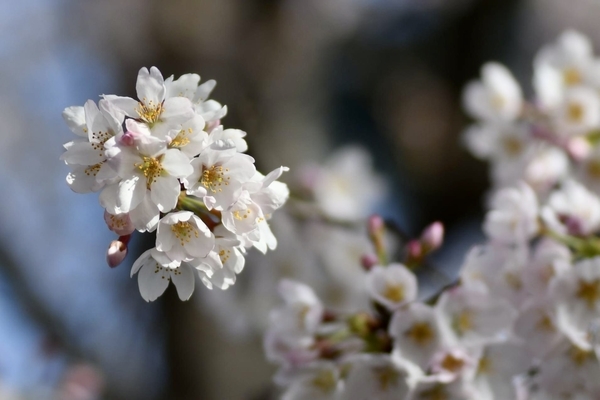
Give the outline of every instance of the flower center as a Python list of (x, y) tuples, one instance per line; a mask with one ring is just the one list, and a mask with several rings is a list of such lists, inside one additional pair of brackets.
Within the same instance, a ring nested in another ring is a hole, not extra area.
[(553, 323), (551, 319), (548, 315), (544, 315), (536, 324), (536, 328), (542, 331), (550, 332), (554, 332), (555, 328)]
[(567, 111), (567, 115), (569, 120), (574, 123), (580, 123), (584, 115), (584, 110), (583, 106), (579, 103), (572, 103), (568, 105)]
[(565, 84), (569, 86), (574, 85), (575, 85), (581, 82), (582, 78), (580, 73), (577, 68), (571, 67), (566, 69), (563, 72), (563, 79)]
[(456, 372), (463, 368), (463, 367), (465, 363), (463, 359), (456, 357), (455, 358), (452, 354), (448, 354), (442, 361), (441, 363), (441, 367), (445, 370), (453, 372)]
[(586, 169), (589, 176), (594, 179), (600, 179), (600, 160), (593, 160), (587, 163), (587, 167)]
[(96, 164), (95, 164), (85, 169), (84, 172), (87, 176), (96, 176), (101, 168), (101, 167), (103, 163), (103, 162)]
[(405, 297), (404, 288), (401, 284), (397, 283), (387, 283), (383, 295), (387, 299), (397, 303), (402, 301)]
[[(99, 131), (97, 132), (93, 132), (90, 141), (91, 144), (93, 149), (103, 151), (105, 142), (113, 136), (112, 134), (107, 131), (105, 132)], [(102, 153), (99, 154), (102, 155)]]
[(144, 98), (141, 103), (139, 101), (136, 111), (140, 118), (141, 119), (149, 124), (153, 124), (158, 121), (163, 111), (163, 102), (156, 104), (152, 101), (148, 101)]
[(579, 281), (579, 286), (578, 290), (576, 294), (578, 298), (584, 300), (587, 304), (589, 308), (594, 308), (595, 303), (600, 299), (600, 280), (596, 279), (595, 281), (589, 282), (582, 280)]
[(335, 377), (333, 371), (328, 370), (320, 372), (311, 382), (311, 384), (325, 393), (329, 393), (333, 391), (337, 385), (337, 382)]
[(180, 148), (190, 143), (191, 140), (189, 139), (188, 135), (191, 135), (193, 132), (192, 128), (188, 128), (187, 130), (185, 129), (180, 130), (180, 131), (177, 135), (171, 142), (169, 145), (170, 148)]
[(135, 166), (139, 171), (141, 171), (146, 178), (146, 184), (148, 190), (151, 186), (162, 173), (163, 173), (164, 169), (162, 168), (160, 156), (159, 158), (147, 157), (145, 156), (141, 158), (144, 160), (140, 163), (136, 163)]
[(434, 333), (430, 326), (427, 322), (417, 322), (404, 334), (421, 346), (427, 345), (434, 337)]
[(453, 322), (453, 326), (456, 331), (461, 335), (462, 335), (473, 328), (472, 320), (472, 316), (470, 311), (465, 310), (460, 313), (454, 318)]
[(570, 356), (572, 361), (579, 367), (583, 366), (583, 364), (585, 364), (588, 359), (592, 357), (592, 353), (591, 351), (587, 351), (575, 346), (573, 346), (570, 350)]
[(213, 193), (222, 192), (222, 185), (228, 186), (229, 184), (230, 177), (224, 177), (224, 171), (227, 172), (230, 170), (227, 168), (224, 169), (221, 165), (212, 165), (214, 166), (204, 168), (200, 181), (202, 185)]
[(375, 374), (380, 386), (381, 390), (385, 392), (386, 391), (392, 387), (390, 386), (397, 386), (399, 378), (399, 373), (390, 367), (380, 367), (374, 369)]
[(424, 399), (425, 400), (447, 400), (448, 398), (447, 394), (444, 389), (442, 385), (436, 385), (435, 387), (429, 390), (420, 393), (420, 398)]
[(186, 221), (179, 221), (171, 226), (171, 230), (175, 236), (180, 242), (181, 246), (183, 246), (191, 241), (192, 236), (199, 237), (198, 231), (190, 222)]
[(503, 147), (507, 155), (512, 156), (516, 156), (520, 154), (522, 150), (523, 146), (523, 145), (522, 141), (517, 138), (513, 137), (506, 137), (502, 142)]

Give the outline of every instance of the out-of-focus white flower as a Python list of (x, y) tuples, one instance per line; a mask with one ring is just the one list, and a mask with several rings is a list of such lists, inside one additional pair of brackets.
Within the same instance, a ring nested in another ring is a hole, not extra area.
[(435, 307), (440, 323), (440, 327), (448, 338), (454, 343), (462, 343), (466, 345), (472, 345), (493, 342), (498, 340), (506, 335), (517, 315), (516, 311), (510, 305), (507, 301), (491, 297), (485, 287), (478, 285), (469, 285), (450, 289), (442, 294)]
[(417, 298), (417, 284), (415, 275), (402, 264), (391, 264), (387, 267), (377, 266), (371, 269), (366, 276), (366, 283), (369, 293), (374, 300), (383, 305), (390, 310), (395, 310)]
[(563, 184), (560, 190), (553, 192), (547, 201), (547, 205), (543, 209), (541, 215), (548, 227), (558, 233), (563, 234), (580, 235), (584, 236), (592, 234), (600, 228), (600, 199), (593, 193), (589, 191), (581, 184), (572, 180)]
[(539, 231), (538, 216), (538, 202), (536, 194), (527, 184), (521, 183), (518, 187), (503, 189), (496, 194), (492, 200), (492, 210), (487, 213), (483, 228), (486, 233), (490, 238), (506, 243), (523, 243), (534, 236)]
[(441, 349), (444, 344), (444, 340), (439, 329), (436, 315), (434, 311), (431, 307), (421, 303), (413, 303), (394, 312), (392, 319), (389, 325), (389, 333), (394, 339), (394, 351), (400, 357), (410, 360), (419, 366), (424, 370), (428, 367), (434, 354)]
[(567, 88), (577, 85), (593, 83), (597, 78), (598, 63), (593, 54), (592, 42), (588, 38), (579, 32), (572, 30), (567, 30), (559, 36), (556, 42), (545, 46), (539, 51), (534, 60), (534, 85), (540, 104), (547, 108), (552, 109), (560, 103)]
[(334, 219), (354, 221), (358, 219), (366, 218), (377, 204), (381, 202), (386, 194), (386, 186), (383, 179), (374, 173), (371, 158), (365, 150), (359, 147), (348, 147), (340, 150), (331, 156), (325, 166), (314, 171), (311, 186), (315, 198), (321, 210), (328, 216)]
[(428, 400), (433, 399), (456, 400), (479, 400), (477, 394), (470, 385), (468, 381), (459, 379), (449, 382), (440, 376), (432, 375), (434, 376), (426, 376), (418, 380), (414, 388), (406, 399), (409, 400)]
[(564, 96), (564, 100), (560, 105), (556, 117), (557, 132), (559, 136), (563, 136), (584, 135), (595, 129), (600, 128), (600, 96), (596, 89), (583, 86), (580, 86), (567, 89)]
[(600, 320), (600, 256), (589, 259), (583, 260), (575, 264), (570, 272), (559, 275), (552, 281), (550, 290), (552, 299), (556, 309), (556, 319), (558, 327), (572, 340), (576, 342), (578, 346), (590, 348), (591, 346), (588, 341), (588, 329), (593, 322)]
[(463, 96), (463, 103), (466, 110), (474, 117), (486, 121), (512, 121), (518, 117), (521, 112), (522, 104), (522, 93), (518, 83), (507, 68), (500, 64), (495, 62), (489, 62), (484, 65), (481, 70), (481, 81), (470, 82), (465, 88)]
[(339, 368), (333, 363), (329, 362), (314, 362), (297, 371), (291, 381), (288, 388), (281, 398), (283, 400), (340, 400), (344, 389), (343, 379), (341, 381)]
[(409, 391), (409, 381), (411, 378), (408, 370), (400, 364), (395, 363), (389, 355), (385, 354), (360, 354), (350, 357), (346, 360), (351, 366), (346, 381), (343, 400), (360, 400), (364, 399), (383, 400), (392, 400), (405, 398)]

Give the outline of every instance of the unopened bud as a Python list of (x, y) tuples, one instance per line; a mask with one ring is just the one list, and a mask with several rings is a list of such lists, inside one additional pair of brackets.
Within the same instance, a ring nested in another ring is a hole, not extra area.
[(107, 255), (106, 259), (109, 267), (113, 268), (119, 265), (125, 258), (127, 254), (128, 250), (126, 242), (119, 240), (115, 240), (110, 243), (107, 251)]
[(379, 261), (377, 256), (373, 254), (366, 254), (361, 257), (361, 266), (367, 271), (368, 271), (374, 267), (374, 266), (379, 264)]
[(368, 223), (368, 230), (370, 234), (371, 235), (379, 235), (384, 227), (385, 223), (382, 217), (378, 215), (373, 215), (369, 218)]
[(422, 258), (423, 254), (423, 248), (421, 242), (417, 240), (412, 240), (407, 243), (407, 251), (409, 260), (418, 260)]
[(428, 251), (432, 251), (438, 249), (442, 245), (444, 238), (444, 227), (442, 223), (437, 221), (428, 226), (423, 232), (421, 236), (421, 242), (424, 248)]
[(120, 140), (120, 144), (124, 145), (125, 146), (133, 146), (135, 143), (135, 134), (129, 131), (127, 131), (121, 136)]

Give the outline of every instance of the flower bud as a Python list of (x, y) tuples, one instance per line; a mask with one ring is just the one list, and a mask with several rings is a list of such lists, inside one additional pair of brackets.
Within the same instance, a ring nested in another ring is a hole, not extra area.
[(371, 268), (379, 263), (379, 261), (376, 255), (372, 254), (364, 254), (361, 258), (361, 264), (363, 268), (367, 271), (371, 269)]
[(132, 132), (128, 131), (121, 136), (120, 140), (120, 144), (124, 145), (125, 146), (133, 146), (135, 142), (135, 136)]
[(416, 240), (412, 240), (408, 242), (406, 247), (408, 255), (408, 259), (411, 260), (420, 260), (423, 256), (424, 254), (423, 247), (420, 241)]
[(368, 223), (368, 228), (369, 234), (373, 236), (378, 235), (380, 234), (385, 225), (385, 223), (382, 217), (378, 215), (373, 215), (369, 218)]
[(444, 227), (442, 223), (437, 221), (425, 228), (422, 234), (420, 239), (423, 246), (428, 252), (438, 249), (442, 245), (444, 237)]
[(107, 252), (107, 257), (106, 259), (109, 267), (113, 268), (117, 266), (124, 260), (126, 256), (128, 251), (127, 244), (120, 240), (115, 240), (110, 243)]

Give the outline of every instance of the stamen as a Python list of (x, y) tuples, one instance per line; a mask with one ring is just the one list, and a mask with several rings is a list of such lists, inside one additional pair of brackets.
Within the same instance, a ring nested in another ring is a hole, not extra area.
[(170, 227), (172, 231), (176, 237), (180, 242), (181, 246), (183, 246), (191, 241), (192, 235), (193, 235), (197, 238), (199, 237), (199, 233), (197, 229), (189, 222), (185, 221), (180, 221)]

